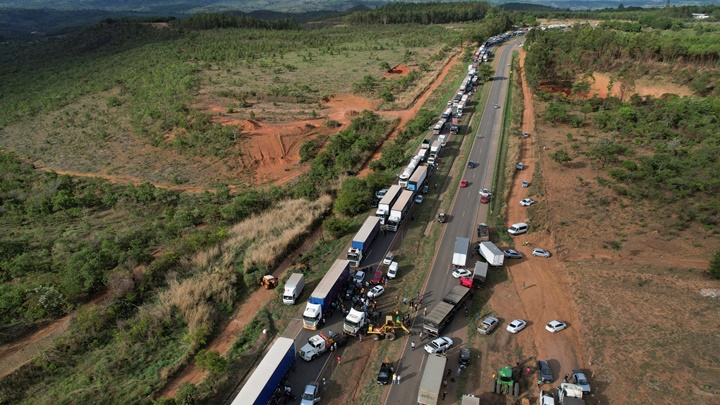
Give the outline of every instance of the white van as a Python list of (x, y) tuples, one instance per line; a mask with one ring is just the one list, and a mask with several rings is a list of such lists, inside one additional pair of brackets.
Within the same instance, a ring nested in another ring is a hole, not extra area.
[(528, 225), (525, 223), (515, 223), (508, 229), (508, 233), (512, 235), (518, 235), (526, 233), (528, 230)]

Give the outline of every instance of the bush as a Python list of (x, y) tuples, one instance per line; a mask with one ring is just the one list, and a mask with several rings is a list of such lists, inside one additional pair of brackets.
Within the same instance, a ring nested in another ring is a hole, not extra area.
[(330, 217), (323, 221), (323, 227), (324, 231), (328, 233), (331, 238), (337, 239), (349, 233), (351, 229), (351, 220), (347, 219), (342, 219), (338, 217)]
[(720, 250), (718, 250), (715, 254), (713, 260), (711, 260), (709, 268), (710, 273), (711, 277), (716, 279), (720, 279)]
[(224, 374), (227, 369), (228, 365), (227, 360), (220, 355), (218, 351), (214, 350), (210, 351), (205, 350), (201, 350), (197, 355), (195, 359), (197, 365), (201, 370), (205, 371), (209, 371), (211, 374), (220, 375)]

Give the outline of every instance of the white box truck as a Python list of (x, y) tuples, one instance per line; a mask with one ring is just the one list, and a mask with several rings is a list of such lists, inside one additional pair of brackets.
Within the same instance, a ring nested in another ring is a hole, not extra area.
[(293, 273), (285, 284), (283, 296), (283, 303), (287, 305), (294, 305), (297, 299), (300, 295), (304, 287), (304, 275), (300, 273)]
[(466, 264), (470, 241), (469, 238), (459, 237), (456, 239), (454, 252), (453, 254), (452, 265), (458, 267), (464, 267)]
[(503, 265), (504, 261), (504, 253), (491, 242), (490, 241), (480, 242), (479, 253), (486, 259), (489, 265), (497, 267)]
[(405, 218), (412, 204), (414, 192), (409, 190), (404, 190), (391, 209), (390, 216), (386, 222), (387, 224), (386, 229), (389, 231), (396, 232), (399, 228), (400, 225)]

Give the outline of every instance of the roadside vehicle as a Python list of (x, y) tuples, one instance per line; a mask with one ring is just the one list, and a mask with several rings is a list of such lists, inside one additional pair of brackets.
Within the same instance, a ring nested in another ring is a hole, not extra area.
[(389, 384), (394, 371), (390, 363), (382, 363), (381, 367), (378, 373), (376, 381), (378, 384), (385, 385)]
[(477, 328), (478, 333), (479, 333), (483, 335), (488, 335), (499, 325), (499, 321), (497, 318), (493, 317), (488, 317), (483, 320), (481, 325)]
[(455, 278), (468, 277), (472, 275), (472, 272), (466, 269), (458, 268), (454, 270), (453, 269), (452, 276)]
[(541, 390), (540, 396), (538, 400), (538, 404), (541, 405), (555, 405), (555, 398), (553, 393), (548, 391)]
[(429, 187), (428, 185), (424, 185), (421, 191), (423, 195), (424, 194), (427, 194), (429, 191)]
[(554, 381), (552, 370), (546, 360), (539, 360), (537, 363), (537, 369), (539, 380), (550, 383)]
[(580, 370), (572, 370), (572, 378), (575, 384), (581, 387), (583, 394), (588, 394), (592, 391), (589, 383), (584, 373)]
[(362, 284), (364, 281), (365, 275), (364, 271), (358, 270), (353, 277), (354, 282), (358, 285)]
[(495, 109), (499, 109), (501, 107), (497, 104), (495, 104), (494, 107)]
[(518, 235), (526, 233), (528, 230), (528, 225), (525, 223), (515, 223), (508, 229), (508, 233), (511, 235)]
[(528, 188), (529, 186), (529, 185), (528, 181), (524, 180), (522, 183), (522, 187), (524, 188)]
[(387, 275), (388, 279), (395, 279), (397, 276), (398, 267), (398, 263), (396, 262), (392, 262), (389, 267), (388, 270)]
[(471, 350), (468, 348), (462, 348), (459, 353), (459, 362), (460, 366), (466, 366), (470, 364), (471, 358)]
[(492, 194), (488, 189), (484, 188), (482, 189), (481, 189), (479, 193), (481, 196), (485, 195), (490, 196)]
[(371, 279), (371, 283), (374, 284), (380, 284), (382, 281), (383, 276), (383, 272), (381, 269), (377, 269), (374, 273)]
[(516, 166), (516, 169), (519, 170), (523, 170), (524, 168), (524, 164), (523, 162), (519, 162)]
[(511, 249), (506, 249), (508, 250), (504, 250), (503, 252), (506, 258), (519, 259), (520, 259), (523, 257), (521, 253), (515, 250)]
[(306, 385), (305, 389), (302, 395), (300, 405), (312, 405), (319, 402), (321, 398), (320, 399), (319, 392), (319, 383), (314, 381), (307, 385)]
[(469, 161), (468, 164), (468, 168), (472, 168), (476, 167), (476, 163), (472, 161)]
[(382, 295), (385, 291), (384, 287), (380, 285), (376, 285), (370, 289), (367, 294), (367, 297), (372, 298), (376, 298)]
[(439, 337), (434, 340), (426, 345), (425, 346), (425, 351), (430, 354), (443, 353), (447, 352), (448, 349), (453, 346), (453, 341), (448, 337)]
[(548, 258), (551, 256), (550, 252), (540, 248), (534, 248), (532, 251), (532, 255), (535, 256)]
[(527, 198), (520, 201), (520, 206), (526, 207), (531, 205), (535, 203), (535, 201), (534, 200), (530, 198)]
[(371, 208), (377, 208), (379, 205), (379, 200), (375, 199), (371, 202)]
[(466, 188), (468, 185), (468, 181), (464, 179), (462, 180), (461, 180), (460, 184), (460, 188)]
[(388, 191), (388, 189), (381, 189), (375, 193), (376, 198), (378, 199), (382, 199)]
[(484, 204), (488, 204), (490, 200), (490, 195), (483, 194), (485, 195), (481, 195), (481, 197), (480, 202)]
[(528, 138), (530, 135), (528, 132), (524, 132), (523, 135), (524, 138)]
[(549, 322), (546, 326), (546, 330), (552, 333), (556, 333), (565, 329), (566, 329), (567, 325), (567, 324), (561, 321), (557, 320), (554, 320)]
[(423, 202), (423, 195), (419, 194), (415, 197), (415, 203), (420, 204)]
[(517, 320), (513, 320), (507, 327), (507, 331), (514, 334), (519, 332), (524, 329), (527, 325), (526, 321), (518, 319)]
[(390, 265), (393, 261), (395, 257), (394, 253), (390, 252), (388, 252), (383, 260), (383, 264), (388, 265)]

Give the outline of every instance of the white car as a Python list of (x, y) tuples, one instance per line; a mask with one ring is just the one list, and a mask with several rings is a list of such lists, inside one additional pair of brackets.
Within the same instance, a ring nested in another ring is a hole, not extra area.
[(535, 203), (535, 201), (534, 200), (530, 198), (527, 198), (520, 201), (520, 206), (526, 207), (531, 205)]
[(535, 256), (548, 258), (551, 256), (550, 252), (540, 248), (534, 248), (532, 251), (532, 255)]
[(394, 253), (390, 252), (389, 251), (383, 260), (383, 264), (388, 265), (389, 265), (393, 262), (395, 255), (394, 257)]
[(515, 334), (524, 329), (527, 325), (526, 321), (518, 319), (517, 320), (513, 320), (506, 328), (508, 332)]
[(376, 298), (382, 295), (385, 291), (384, 287), (380, 285), (376, 285), (370, 289), (367, 294), (367, 297), (372, 298)]
[(484, 188), (480, 190), (479, 194), (482, 196), (490, 196), (492, 194), (488, 189)]
[(497, 104), (495, 104), (494, 107), (495, 109), (499, 109), (501, 107)]
[(555, 320), (553, 320), (546, 325), (546, 330), (552, 333), (555, 333), (563, 330), (567, 328), (567, 324), (561, 321)]
[(419, 194), (415, 197), (415, 203), (420, 204), (423, 202), (423, 195)]
[(455, 269), (452, 273), (452, 276), (455, 278), (467, 277), (473, 274), (472, 273), (472, 272), (466, 269), (458, 268), (459, 269)]
[(375, 195), (377, 199), (382, 199), (385, 195), (387, 193), (388, 189), (382, 189), (378, 191), (377, 191)]
[(505, 257), (507, 258), (518, 259), (522, 259), (522, 257), (523, 257), (521, 253), (515, 250), (511, 249), (508, 249), (503, 251)]
[(452, 348), (453, 342), (451, 338), (445, 337), (440, 337), (425, 345), (425, 351), (430, 354), (441, 353), (445, 353), (451, 346)]
[(390, 279), (395, 279), (397, 276), (398, 267), (398, 263), (396, 262), (392, 262), (389, 267), (389, 268), (387, 272), (387, 278)]

